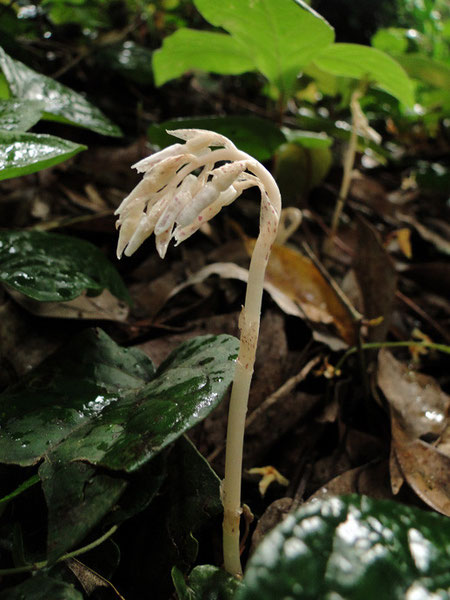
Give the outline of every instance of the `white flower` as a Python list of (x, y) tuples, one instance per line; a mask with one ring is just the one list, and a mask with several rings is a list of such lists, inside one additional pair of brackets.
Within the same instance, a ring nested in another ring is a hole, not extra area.
[[(118, 218), (116, 225), (120, 230), (117, 251), (118, 259), (124, 254), (130, 257), (150, 235), (155, 234), (156, 246), (161, 258), (165, 256), (169, 242), (174, 237), (177, 245), (189, 237), (220, 211), (222, 207), (232, 203), (246, 188), (257, 185), (266, 197), (262, 182), (250, 172), (256, 161), (246, 154), (238, 150), (229, 139), (212, 131), (192, 129), (179, 129), (168, 133), (185, 141), (185, 144), (176, 143), (132, 165), (143, 174), (143, 179), (123, 201), (116, 211)], [(215, 168), (217, 162), (226, 163)]]

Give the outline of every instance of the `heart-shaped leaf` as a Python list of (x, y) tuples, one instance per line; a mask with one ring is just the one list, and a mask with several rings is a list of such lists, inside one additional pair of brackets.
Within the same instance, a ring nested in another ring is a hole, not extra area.
[[(33, 173), (60, 163), (70, 158), (87, 147), (52, 135), (0, 130), (0, 180), (7, 179)], [(18, 118), (16, 124), (20, 128), (30, 122), (25, 123)], [(11, 119), (5, 123), (11, 125)]]
[(21, 293), (36, 300), (56, 302), (73, 300), (86, 291), (89, 295), (98, 296), (106, 287), (115, 297), (128, 302), (129, 296), (125, 285), (114, 267), (97, 247), (87, 241), (59, 234), (36, 231), (0, 231), (0, 281)]
[(298, 74), (321, 50), (333, 41), (334, 33), (329, 24), (301, 0), (223, 0), (219, 3), (214, 0), (195, 0), (195, 5), (204, 18), (213, 25), (225, 29), (230, 35), (230, 40), (226, 41), (227, 36), (218, 33), (202, 32), (177, 33), (167, 38), (162, 48), (154, 53), (153, 65), (157, 84), (161, 84), (192, 68), (221, 73), (241, 73), (245, 71), (256, 70), (263, 74), (277, 89), (283, 99), (292, 94)]
[(258, 160), (263, 161), (271, 158), (278, 147), (286, 141), (286, 137), (277, 125), (270, 121), (257, 117), (249, 117), (233, 116), (225, 117), (207, 116), (209, 117), (182, 118), (166, 121), (158, 125), (151, 125), (148, 131), (148, 136), (151, 142), (163, 148), (174, 143), (174, 138), (165, 131), (180, 128), (192, 128), (213, 130), (231, 139), (237, 147), (253, 156)]
[(238, 340), (230, 336), (207, 336), (196, 338), (182, 345), (154, 372), (150, 360), (138, 350), (118, 347), (102, 330), (86, 330), (31, 372), (17, 384), (0, 395), (0, 413), (2, 417), (2, 427), (0, 431), (0, 455), (3, 462), (25, 466), (35, 464), (45, 456), (51, 462), (65, 462), (81, 460), (115, 470), (134, 471), (144, 464), (187, 430), (203, 419), (219, 403), (232, 380)]
[(392, 600), (403, 600), (407, 598), (448, 599), (450, 591), (450, 574), (448, 568), (448, 542), (450, 535), (450, 522), (448, 518), (387, 500), (376, 500), (355, 495), (312, 502), (289, 516), (265, 538), (252, 557), (245, 573), (244, 584), (236, 595), (236, 600), (271, 600), (275, 598), (289, 598), (293, 600), (315, 600), (319, 598), (337, 598), (349, 600), (378, 600), (383, 597)]
[(6, 79), (12, 96), (19, 99), (43, 101), (47, 118), (60, 121), (87, 128), (104, 135), (113, 136), (122, 136), (120, 129), (115, 125), (97, 108), (90, 103), (81, 95), (49, 77), (40, 74), (20, 62), (13, 59), (0, 47), (0, 67)]

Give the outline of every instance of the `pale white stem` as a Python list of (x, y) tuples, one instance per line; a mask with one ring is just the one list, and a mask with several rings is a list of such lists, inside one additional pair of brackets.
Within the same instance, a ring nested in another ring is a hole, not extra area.
[(241, 152), (236, 152), (241, 158), (233, 157), (233, 160), (243, 160), (245, 155), (249, 160), (248, 169), (260, 180), (262, 197), (261, 204), (260, 233), (256, 242), (251, 260), (245, 302), (239, 319), (240, 337), (240, 346), (229, 407), (225, 465), (225, 476), (222, 486), (222, 497), (224, 508), (223, 533), (224, 568), (231, 574), (238, 576), (243, 575), (240, 559), (240, 531), (242, 462), (244, 434), (249, 392), (253, 371), (258, 338), (264, 278), (272, 244), (275, 240), (281, 207), (281, 198), (277, 185), (269, 172), (252, 158)]

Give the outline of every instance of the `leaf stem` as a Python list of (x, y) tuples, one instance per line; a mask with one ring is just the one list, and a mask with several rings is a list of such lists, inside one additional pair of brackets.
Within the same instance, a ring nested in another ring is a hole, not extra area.
[[(63, 555), (55, 561), (57, 563), (76, 557), (89, 551), (100, 545), (118, 530), (118, 526), (114, 524), (104, 535), (83, 547)], [(38, 570), (49, 566), (49, 561), (41, 561), (32, 564), (14, 568), (6, 569), (0, 569), (0, 576), (20, 574), (21, 573)]]

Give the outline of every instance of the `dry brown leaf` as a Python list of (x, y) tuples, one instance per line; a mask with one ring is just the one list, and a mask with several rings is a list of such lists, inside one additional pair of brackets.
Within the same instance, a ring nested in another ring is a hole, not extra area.
[[(433, 378), (411, 370), (395, 359), (387, 350), (382, 350), (379, 355), (378, 376), (378, 383), (390, 405), (391, 413), (392, 444), (391, 465), (396, 463), (404, 478), (420, 498), (437, 511), (450, 516), (450, 459), (448, 439), (448, 418), (450, 406), (450, 397), (442, 391)], [(398, 490), (399, 476), (398, 471), (393, 473), (395, 485), (394, 491)]]
[(128, 305), (114, 296), (106, 289), (97, 296), (88, 296), (84, 293), (73, 300), (66, 302), (40, 302), (32, 299), (8, 287), (8, 292), (18, 304), (33, 314), (42, 317), (80, 319), (90, 319), (109, 320), (122, 322), (127, 319), (129, 311)]
[(123, 596), (118, 591), (109, 581), (97, 573), (92, 569), (75, 558), (72, 558), (65, 561), (66, 565), (75, 576), (88, 596), (89, 596), (99, 588), (107, 588), (110, 593), (108, 597), (116, 598), (120, 600), (124, 600)]
[(392, 498), (392, 494), (386, 482), (388, 481), (387, 473), (388, 467), (387, 461), (384, 461), (368, 464), (348, 470), (332, 479), (311, 496), (308, 500), (308, 502), (314, 499), (323, 499), (329, 496), (354, 493), (362, 494), (381, 499)]
[[(347, 344), (353, 345), (355, 341), (355, 326), (348, 311), (330, 285), (309, 258), (304, 256), (294, 249), (288, 247), (275, 244), (272, 249), (266, 273), (266, 282), (273, 286), (287, 298), (299, 306), (310, 321), (334, 325), (340, 336)], [(254, 239), (244, 238), (248, 254), (252, 253), (255, 243)]]
[(379, 325), (368, 328), (368, 342), (375, 342), (383, 341), (388, 333), (397, 284), (397, 277), (395, 268), (391, 259), (384, 248), (377, 231), (364, 219), (358, 218), (358, 242), (355, 254), (354, 267), (356, 276), (362, 295), (364, 310), (364, 317), (368, 319), (384, 318)]
[[(248, 280), (248, 270), (233, 263), (223, 263), (221, 262), (208, 265), (192, 275), (186, 281), (172, 289), (169, 297), (174, 296), (186, 287), (203, 282), (206, 278), (212, 275), (218, 275), (223, 278), (237, 279), (246, 283)], [(272, 297), (279, 307), (287, 314), (301, 318), (303, 318), (303, 314), (296, 304), (288, 297), (272, 285), (266, 282), (264, 288)]]

